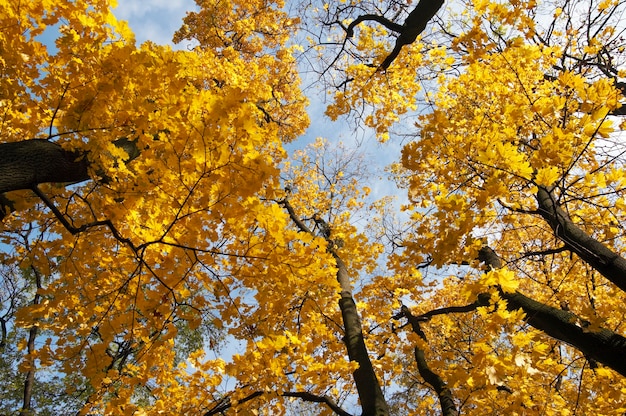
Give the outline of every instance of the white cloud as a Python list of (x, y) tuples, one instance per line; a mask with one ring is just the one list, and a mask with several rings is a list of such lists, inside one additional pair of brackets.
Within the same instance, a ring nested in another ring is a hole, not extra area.
[(142, 43), (148, 39), (158, 44), (171, 44), (172, 37), (175, 32), (182, 25), (182, 20), (188, 11), (196, 9), (195, 1), (191, 0), (120, 0), (116, 9), (114, 9), (114, 13), (118, 19), (128, 21), (130, 28), (134, 31), (138, 44)]

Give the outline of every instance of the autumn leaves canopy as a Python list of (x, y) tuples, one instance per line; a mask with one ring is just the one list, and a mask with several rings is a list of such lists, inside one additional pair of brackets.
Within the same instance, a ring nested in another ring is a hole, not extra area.
[[(219, 414), (238, 411), (248, 414), (479, 414), (622, 414), (626, 375), (624, 220), (626, 213), (623, 126), (624, 44), (621, 1), (495, 1), (453, 2), (338, 1), (333, 3), (199, 0), (174, 37), (177, 49), (149, 42), (137, 46), (129, 26), (115, 18), (112, 1), (60, 1), (0, 2), (0, 198), (2, 221), (0, 329), (2, 412), (54, 412), (61, 408), (93, 414)], [(387, 170), (399, 189), (382, 195), (360, 150), (338, 144), (334, 136), (299, 145), (308, 125), (306, 93), (316, 88), (326, 92), (326, 116), (371, 131), (382, 151), (401, 145), (401, 155)]]

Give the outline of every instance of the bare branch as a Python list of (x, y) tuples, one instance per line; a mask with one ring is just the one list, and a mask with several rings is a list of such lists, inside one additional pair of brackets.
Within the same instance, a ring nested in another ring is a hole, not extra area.
[(381, 64), (378, 69), (379, 71), (386, 70), (397, 57), (403, 46), (413, 43), (424, 30), (427, 24), (435, 15), (444, 4), (444, 0), (420, 0), (416, 7), (409, 15), (405, 21), (398, 37), (394, 48)]
[[(286, 397), (290, 397), (299, 398), (307, 402), (322, 403), (326, 405), (339, 416), (353, 416), (344, 410), (331, 399), (327, 396), (321, 396), (308, 392), (284, 392), (279, 395)], [(203, 415), (206, 416), (221, 414), (233, 406), (230, 397), (226, 397), (221, 400), (210, 410)], [(249, 401), (261, 396), (266, 393), (259, 391), (257, 391), (250, 394), (244, 398), (237, 401), (237, 404), (241, 404)]]
[(361, 23), (365, 21), (373, 21), (377, 22), (381, 24), (390, 30), (399, 33), (403, 30), (403, 26), (391, 21), (383, 16), (372, 14), (366, 14), (360, 16), (356, 19), (350, 23), (346, 29), (347, 34), (345, 35), (349, 38), (354, 36), (354, 28)]
[[(434, 389), (438, 396), (443, 416), (458, 416), (458, 411), (455, 405), (453, 396), (451, 391), (443, 379), (438, 374), (431, 370), (427, 363), (424, 351), (420, 348), (416, 346), (414, 349), (414, 354), (419, 373), (426, 382)], [(426, 342), (426, 337), (420, 326), (421, 317), (416, 317), (411, 313), (409, 308), (403, 305), (400, 313), (403, 317), (407, 318), (412, 327), (413, 331)]]

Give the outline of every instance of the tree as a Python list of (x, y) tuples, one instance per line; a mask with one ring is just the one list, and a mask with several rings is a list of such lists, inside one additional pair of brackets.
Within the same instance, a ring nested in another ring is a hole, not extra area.
[[(623, 290), (624, 149), (622, 144), (624, 29), (619, 23), (623, 2), (476, 2), (445, 8), (437, 1), (422, 0), (414, 6), (390, 2), (300, 4), (302, 20), (288, 14), (281, 2), (198, 1), (198, 10), (188, 14), (174, 41), (192, 44), (186, 51), (148, 43), (136, 47), (130, 28), (116, 20), (107, 1), (80, 1), (59, 5), (37, 1), (2, 4), (0, 173), (6, 295), (2, 295), (2, 357), (21, 357), (23, 375), (3, 378), (25, 389), (7, 411), (25, 414), (55, 410), (44, 401), (50, 380), (40, 376), (47, 369), (65, 385), (62, 397), (84, 413), (121, 414), (136, 413), (221, 414), (236, 409), (254, 414), (314, 407), (321, 414), (474, 414), (622, 414), (626, 384)], [(371, 202), (367, 163), (355, 152), (319, 140), (288, 158), (284, 145), (302, 135), (307, 125), (306, 99), (299, 87), (297, 55), (317, 63), (321, 86), (335, 96), (327, 111), (329, 117), (354, 116), (385, 142), (399, 134), (412, 135), (391, 173), (408, 195), (406, 222), (396, 223), (388, 198)], [(298, 27), (315, 34), (309, 52), (296, 44)], [(41, 34), (55, 34), (55, 51), (40, 42)], [(417, 130), (400, 121), (413, 116)]]
[[(405, 251), (396, 257), (398, 270), (425, 262), (436, 267), (455, 265), (474, 268), (449, 280), (428, 299), (412, 298), (418, 306), (401, 314), (422, 339), (415, 342), (425, 355), (438, 361), (430, 365), (456, 396), (457, 404), (465, 412), (504, 414), (526, 412), (558, 413), (569, 412), (609, 414), (620, 413), (620, 393), (607, 397), (602, 384), (620, 378), (602, 365), (623, 374), (619, 359), (623, 351), (621, 290), (621, 228), (623, 147), (618, 137), (623, 93), (619, 61), (623, 61), (623, 29), (615, 19), (624, 5), (618, 2), (583, 5), (570, 3), (543, 5), (521, 2), (510, 5), (483, 3), (468, 11), (467, 26), (460, 31), (447, 26), (444, 34), (452, 38), (448, 51), (434, 48), (422, 63), (437, 65), (445, 74), (462, 67), (457, 76), (440, 76), (438, 92), (425, 96), (434, 109), (419, 119), (419, 138), (404, 147), (402, 163), (396, 171), (411, 200), (413, 234), (406, 237)], [(372, 74), (366, 97), (359, 82), (338, 95), (375, 104), (388, 91), (374, 92), (397, 74)], [(505, 259), (507, 269), (476, 272), (479, 254), (486, 242)], [(443, 405), (449, 397), (431, 381)], [(450, 314), (478, 312), (475, 316), (458, 318)], [(535, 22), (533, 18), (550, 6), (554, 8)], [(582, 23), (572, 17), (581, 12), (585, 17)], [(550, 383), (532, 381), (549, 375)], [(420, 367), (421, 378), (429, 380)], [(416, 51), (427, 46), (415, 44)]]

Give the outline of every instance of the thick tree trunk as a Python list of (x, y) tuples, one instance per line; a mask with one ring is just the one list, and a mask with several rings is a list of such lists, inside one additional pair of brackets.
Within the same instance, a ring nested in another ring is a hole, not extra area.
[[(36, 363), (34, 356), (36, 349), (35, 343), (38, 333), (38, 327), (34, 324), (29, 330), (29, 334), (27, 343), (28, 363), (28, 370), (25, 377), (23, 393), (23, 405), (19, 416), (25, 416), (33, 414), (32, 403), (32, 398), (35, 381)], [(42, 281), (41, 276), (35, 268), (31, 268), (35, 278), (36, 287), (37, 291), (32, 302), (33, 305), (40, 305), (41, 295), (37, 292), (42, 289)]]
[[(33, 413), (32, 406), (32, 397), (35, 380), (36, 364), (34, 358), (29, 358), (29, 367), (24, 380), (23, 399), (23, 404), (20, 412), (20, 416), (26, 416)], [(27, 351), (29, 355), (35, 353), (35, 341), (38, 331), (36, 326), (32, 326), (30, 329), (27, 344)]]
[[(350, 280), (347, 266), (333, 247), (333, 241), (329, 239), (331, 231), (328, 225), (318, 217), (315, 222), (325, 230), (325, 237), (329, 243), (328, 252), (333, 255), (336, 262), (337, 272), (336, 276), (341, 289), (339, 304), (345, 332), (343, 339), (350, 361), (358, 362), (359, 368), (353, 372), (353, 376), (363, 411), (362, 416), (385, 416), (389, 414), (388, 406), (372, 365), (364, 339), (360, 318), (353, 298)], [(278, 202), (287, 210), (290, 217), (297, 227), (303, 232), (314, 235), (313, 231), (300, 219), (287, 199)]]
[[(33, 139), (20, 142), (0, 143), (0, 194), (11, 191), (25, 189), (31, 189), (38, 184), (47, 183), (74, 183), (89, 180), (89, 161), (86, 152), (74, 152), (63, 149), (59, 144), (41, 139)], [(122, 137), (112, 142), (115, 146), (122, 149), (128, 154), (128, 158), (123, 162), (128, 162), (138, 157), (140, 152), (135, 140)]]
[[(626, 376), (626, 348), (626, 337), (605, 328), (593, 328), (589, 322), (571, 312), (565, 311), (536, 301), (518, 292), (512, 293), (500, 292), (500, 297), (507, 301), (507, 309), (511, 311), (522, 309), (526, 315), (525, 321), (533, 327), (540, 330), (550, 337), (567, 343), (580, 351), (590, 358), (609, 367), (621, 374)], [(425, 321), (436, 315), (455, 313), (466, 313), (472, 311), (481, 306), (490, 306), (490, 294), (484, 293), (479, 295), (477, 300), (470, 305), (446, 307), (430, 311), (415, 318), (417, 320)]]
[(66, 151), (58, 144), (46, 140), (34, 139), (19, 142), (5, 143), (0, 144), (0, 193), (23, 189), (30, 189), (38, 184), (50, 182), (77, 182), (89, 180), (88, 170), (89, 162), (84, 154)]
[[(626, 376), (626, 338), (619, 334), (604, 328), (593, 328), (589, 322), (571, 312), (552, 307), (536, 301), (518, 292), (510, 293), (500, 291), (500, 296), (507, 301), (507, 309), (513, 311), (521, 308), (526, 314), (525, 320), (533, 327), (556, 339), (566, 342), (587, 356), (605, 365)], [(485, 263), (488, 268), (499, 268), (503, 265), (498, 255), (489, 247), (483, 247), (479, 253), (479, 260)], [(482, 295), (474, 305), (489, 305), (489, 295)], [(565, 215), (559, 208), (553, 208), (559, 217)]]
[[(438, 396), (442, 412), (442, 416), (458, 416), (458, 413), (451, 390), (446, 383), (438, 374), (431, 370), (427, 363), (424, 351), (416, 346), (414, 349), (414, 355), (419, 373), (428, 384), (433, 387)], [(412, 314), (407, 306), (403, 306), (400, 314), (393, 318), (398, 318), (402, 316), (406, 317), (411, 325), (413, 331), (425, 341), (427, 341), (426, 337), (420, 326), (420, 319)]]
[(573, 222), (567, 214), (555, 201), (552, 192), (544, 188), (540, 187), (537, 193), (538, 211), (554, 231), (555, 235), (565, 244), (568, 249), (576, 254), (583, 260), (617, 286), (626, 292), (626, 259), (609, 249), (603, 244), (590, 236)]
[(626, 377), (626, 338), (608, 329), (591, 327), (589, 323), (571, 312), (566, 311), (540, 303), (519, 293), (507, 293), (501, 292), (500, 296), (507, 300), (507, 309), (512, 310), (522, 309), (526, 315), (525, 319), (531, 326), (542, 331), (553, 338), (566, 342), (580, 351), (588, 357), (613, 369)]
[(363, 411), (362, 416), (383, 416), (389, 414), (388, 407), (371, 362), (364, 340), (361, 323), (355, 303), (352, 297), (348, 272), (344, 262), (335, 252), (331, 250), (336, 262), (338, 280), (342, 289), (339, 304), (342, 315), (345, 333), (343, 340), (347, 350), (350, 361), (356, 361), (360, 367), (354, 371), (353, 376)]
[[(59, 144), (41, 139), (32, 139), (19, 142), (0, 143), (0, 221), (13, 210), (13, 202), (3, 194), (10, 191), (29, 189), (33, 189), (38, 185), (44, 183), (76, 183), (90, 180), (89, 171), (90, 163), (86, 152), (74, 152), (63, 149)], [(127, 162), (138, 157), (140, 153), (135, 141), (123, 137), (114, 141), (114, 145), (125, 150), (128, 156)]]
[(456, 408), (451, 390), (440, 376), (431, 370), (426, 361), (424, 351), (417, 347), (414, 347), (414, 354), (419, 373), (425, 381), (433, 387), (438, 396), (442, 412), (442, 416), (458, 416), (459, 414)]

